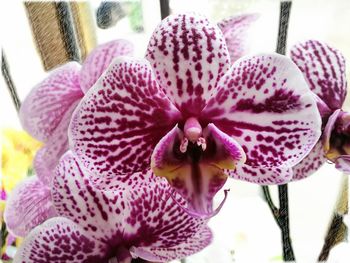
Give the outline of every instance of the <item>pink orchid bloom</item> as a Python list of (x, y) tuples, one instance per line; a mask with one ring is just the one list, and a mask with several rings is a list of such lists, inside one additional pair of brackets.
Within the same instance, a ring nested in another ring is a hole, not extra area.
[(67, 152), (62, 158), (56, 169), (56, 175), (53, 180), (52, 189), (53, 204), (60, 217), (54, 217), (32, 230), (23, 242), (15, 256), (14, 263), (30, 262), (89, 263), (131, 262), (132, 258), (140, 258), (154, 262), (166, 262), (178, 258), (182, 258), (197, 252), (205, 247), (211, 242), (212, 236), (210, 229), (206, 225), (208, 220), (192, 217), (181, 208), (176, 201), (169, 197), (172, 191), (165, 179), (154, 176), (151, 171), (130, 175), (127, 180), (100, 190), (94, 187), (89, 180), (90, 173), (71, 152)]
[(151, 166), (155, 174), (166, 178), (170, 184), (189, 204), (189, 211), (207, 215), (213, 212), (212, 200), (217, 191), (223, 186), (228, 176), (260, 184), (282, 184), (290, 181), (293, 175), (291, 168), (303, 159), (310, 151), (318, 140), (321, 132), (321, 119), (311, 92), (301, 72), (291, 60), (278, 54), (265, 54), (242, 58), (231, 66), (229, 53), (221, 30), (202, 16), (190, 14), (168, 16), (155, 30), (148, 45), (146, 59), (121, 58), (114, 60), (108, 69), (78, 105), (73, 115), (69, 130), (70, 147), (92, 173), (93, 181), (101, 187), (108, 187), (109, 183), (127, 180), (129, 174), (146, 170)]
[(101, 45), (94, 49), (89, 55), (82, 66), (76, 62), (71, 62), (59, 67), (51, 72), (49, 76), (35, 87), (33, 89), (24, 101), (20, 110), (20, 117), (23, 128), (37, 139), (45, 143), (44, 147), (37, 152), (34, 162), (34, 167), (37, 176), (31, 177), (19, 184), (9, 198), (5, 212), (5, 219), (9, 232), (16, 236), (24, 236), (34, 227), (43, 222), (47, 219), (56, 215), (51, 203), (50, 188), (50, 182), (53, 176), (53, 171), (59, 159), (69, 149), (67, 131), (73, 111), (88, 90), (96, 81), (114, 58), (123, 55), (130, 55), (133, 49), (132, 44), (125, 40), (116, 40)]
[(335, 164), (336, 168), (344, 172), (350, 172), (350, 113), (341, 109), (344, 103), (347, 92), (347, 85), (345, 67), (345, 60), (342, 54), (337, 50), (324, 43), (312, 40), (297, 44), (291, 48), (291, 58), (301, 70), (310, 88), (314, 93), (322, 116), (323, 124), (323, 133), (322, 138), (306, 158), (294, 168), (295, 173), (294, 180), (305, 178), (315, 172), (322, 164), (328, 160)]

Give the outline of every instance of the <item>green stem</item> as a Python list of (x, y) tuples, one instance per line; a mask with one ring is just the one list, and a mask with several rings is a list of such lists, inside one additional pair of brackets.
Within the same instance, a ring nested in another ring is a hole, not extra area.
[(295, 258), (293, 250), (290, 236), (289, 219), (289, 214), (288, 193), (288, 186), (289, 185), (285, 184), (284, 185), (280, 185), (278, 186), (279, 196), (279, 201), (280, 205), (279, 212), (279, 224), (281, 231), (282, 236), (283, 252), (283, 257), (284, 261), (295, 261)]
[(283, 256), (284, 261), (295, 261), (295, 257), (294, 254), (291, 240), (290, 236), (289, 221), (289, 216), (288, 193), (288, 184), (278, 186), (279, 196), (279, 209), (275, 206), (272, 200), (268, 186), (262, 186), (263, 191), (265, 199), (274, 217), (276, 222), (280, 229), (281, 233), (282, 240)]
[(15, 86), (12, 78), (10, 72), (6, 57), (4, 51), (5, 50), (2, 50), (1, 59), (1, 68), (2, 74), (6, 83), (7, 87), (9, 91), (14, 105), (18, 113), (21, 103)]

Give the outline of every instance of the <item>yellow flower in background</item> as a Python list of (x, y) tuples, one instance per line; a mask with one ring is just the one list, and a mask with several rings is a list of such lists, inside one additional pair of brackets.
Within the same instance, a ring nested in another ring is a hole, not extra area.
[(6, 193), (9, 193), (15, 186), (18, 183), (27, 176), (28, 169), (32, 167), (32, 162), (36, 151), (40, 148), (42, 144), (33, 138), (22, 130), (18, 130), (9, 128), (1, 130), (1, 147), (2, 151), (1, 168), (2, 178), (1, 176), (2, 189), (4, 189)]
[(0, 225), (1, 227), (3, 215), (5, 208), (5, 201), (4, 200), (0, 200)]

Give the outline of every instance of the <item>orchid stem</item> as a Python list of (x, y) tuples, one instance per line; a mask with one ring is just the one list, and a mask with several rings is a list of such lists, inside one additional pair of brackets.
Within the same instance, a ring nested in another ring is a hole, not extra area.
[(21, 104), (17, 91), (12, 78), (10, 72), (7, 60), (5, 55), (4, 50), (2, 50), (1, 59), (1, 68), (2, 74), (6, 83), (7, 87), (9, 91), (14, 105), (17, 111), (18, 112), (20, 108)]
[(279, 211), (277, 207), (274, 204), (272, 200), (268, 186), (262, 186), (263, 191), (265, 199), (266, 203), (267, 202), (277, 224), (279, 224), (278, 219)]
[(166, 17), (170, 15), (170, 11), (169, 0), (160, 0), (160, 7), (161, 15), (161, 19), (165, 19)]
[(289, 216), (288, 193), (288, 185), (287, 184), (278, 186), (279, 198), (279, 209), (275, 206), (272, 200), (268, 186), (262, 186), (263, 191), (265, 199), (268, 204), (271, 211), (275, 219), (275, 220), (281, 231), (282, 241), (283, 253), (283, 257), (284, 261), (294, 261), (295, 259), (291, 240), (290, 236), (289, 223)]
[(283, 184), (285, 185), (279, 185), (278, 187), (279, 197), (279, 201), (280, 205), (278, 219), (279, 217), (279, 225), (281, 230), (283, 247), (283, 257), (284, 261), (294, 261), (295, 259), (290, 236), (289, 221), (289, 214), (288, 193), (288, 184)]

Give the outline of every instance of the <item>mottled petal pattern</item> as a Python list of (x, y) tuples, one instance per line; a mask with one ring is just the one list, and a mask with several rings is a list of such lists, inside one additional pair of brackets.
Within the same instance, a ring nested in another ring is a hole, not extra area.
[(347, 174), (349, 174), (350, 172), (350, 156), (348, 155), (343, 155), (339, 157), (338, 157), (335, 163), (335, 167), (339, 170)]
[(259, 15), (257, 14), (244, 14), (242, 15), (234, 16), (224, 20), (217, 24), (222, 32), (225, 38), (226, 43), (231, 59), (231, 64), (237, 60), (248, 53), (248, 46), (247, 39), (248, 31), (253, 23), (258, 19)]
[(55, 129), (61, 121), (64, 114), (71, 106), (75, 102), (83, 97), (83, 93), (80, 88), (79, 81), (79, 77), (80, 65), (76, 62), (70, 62), (52, 71), (48, 77), (34, 88), (23, 102), (20, 111), (20, 118), (23, 128), (38, 140), (46, 142), (52, 134)]
[[(67, 152), (61, 159), (56, 169), (56, 175), (54, 178), (52, 186), (52, 195), (54, 206), (59, 214), (72, 220), (80, 226), (92, 236), (101, 240), (108, 241), (113, 235), (120, 234), (122, 227), (121, 223), (124, 217), (130, 213), (129, 208), (124, 207), (128, 204), (123, 203), (122, 192), (115, 193), (112, 191), (107, 191), (99, 190), (93, 186), (89, 179), (90, 174), (86, 169), (71, 152)], [(122, 182), (115, 190), (124, 189)]]
[(161, 22), (152, 35), (147, 51), (146, 57), (151, 63), (154, 69), (158, 81), (170, 99), (186, 117), (197, 116), (203, 108), (210, 97), (215, 92), (216, 86), (218, 81), (229, 68), (230, 62), (228, 51), (221, 30), (215, 25), (210, 23), (205, 16), (187, 14), (169, 16)]
[(206, 224), (206, 220), (190, 217), (171, 197), (171, 190), (167, 182), (163, 179), (155, 176), (150, 172), (146, 174), (137, 173), (129, 177), (129, 180), (104, 190), (99, 190), (93, 186), (89, 180), (89, 173), (70, 151), (60, 161), (53, 186), (52, 194), (55, 206), (59, 214), (71, 219), (78, 224), (91, 235), (110, 244), (123, 245), (125, 241), (136, 246), (158, 246), (171, 247), (185, 241)]
[(276, 185), (288, 183), (293, 177), (293, 172), (292, 168), (284, 167), (253, 167), (242, 164), (237, 165), (235, 170), (230, 170), (226, 173), (233, 178), (261, 185)]
[(292, 167), (306, 156), (316, 143), (321, 133), (321, 119), (312, 93), (309, 89), (300, 71), (292, 61), (286, 57), (276, 54), (261, 55), (246, 57), (237, 61), (222, 79), (216, 96), (211, 99), (203, 112), (201, 119), (203, 123), (213, 122), (220, 130), (233, 137), (241, 145), (247, 156), (246, 164), (255, 167), (268, 167), (275, 166)]
[(82, 67), (80, 75), (80, 84), (82, 89), (85, 93), (94, 85), (97, 80), (108, 67), (114, 59), (120, 56), (127, 56), (132, 55), (134, 49), (132, 43), (126, 40), (122, 39), (118, 39), (100, 45), (95, 48), (87, 57)]
[(314, 147), (308, 155), (299, 163), (297, 165), (293, 167), (293, 181), (303, 179), (311, 175), (319, 169), (327, 160), (324, 154), (323, 144), (320, 140)]
[(134, 257), (139, 257), (152, 262), (168, 262), (172, 260), (185, 258), (193, 254), (198, 252), (203, 249), (211, 243), (213, 236), (211, 231), (208, 227), (204, 227), (198, 231), (195, 235), (189, 238), (184, 242), (176, 246), (168, 247), (157, 247), (153, 246), (149, 247), (132, 247), (131, 252)]
[(309, 85), (311, 90), (315, 93), (332, 109), (336, 109), (341, 108), (345, 99), (347, 92), (347, 87), (345, 67), (345, 60), (342, 54), (337, 50), (324, 43), (314, 40), (311, 40), (298, 44), (292, 47), (291, 52), (291, 57), (303, 73)]
[(108, 259), (104, 258), (107, 251), (106, 245), (92, 238), (81, 228), (76, 224), (68, 219), (61, 217), (56, 217), (47, 221), (30, 232), (21, 245), (16, 254), (13, 262), (16, 263), (98, 263), (109, 263)]
[(163, 93), (160, 89), (155, 79), (150, 66), (146, 60), (138, 60), (124, 57), (115, 60), (105, 74), (85, 96), (74, 113), (71, 121), (69, 138), (71, 147), (91, 171), (97, 175), (107, 180), (121, 174), (125, 175), (144, 170), (150, 166), (150, 157), (153, 149), (163, 135), (167, 133), (175, 124), (181, 115)]
[(50, 189), (39, 180), (35, 175), (26, 179), (18, 185), (15, 188), (11, 193), (9, 198), (6, 203), (6, 208), (4, 214), (4, 218), (10, 233), (16, 236), (24, 237), (32, 229), (46, 220), (56, 215), (56, 213), (51, 201)]
[(67, 110), (63, 116), (61, 121), (51, 135), (44, 147), (41, 148), (36, 154), (33, 165), (37, 176), (45, 185), (49, 186), (52, 179), (54, 175), (54, 170), (61, 156), (67, 151), (69, 147), (68, 138), (68, 128), (71, 118), (73, 112), (75, 108), (78, 103), (78, 101), (71, 105), (70, 109)]

